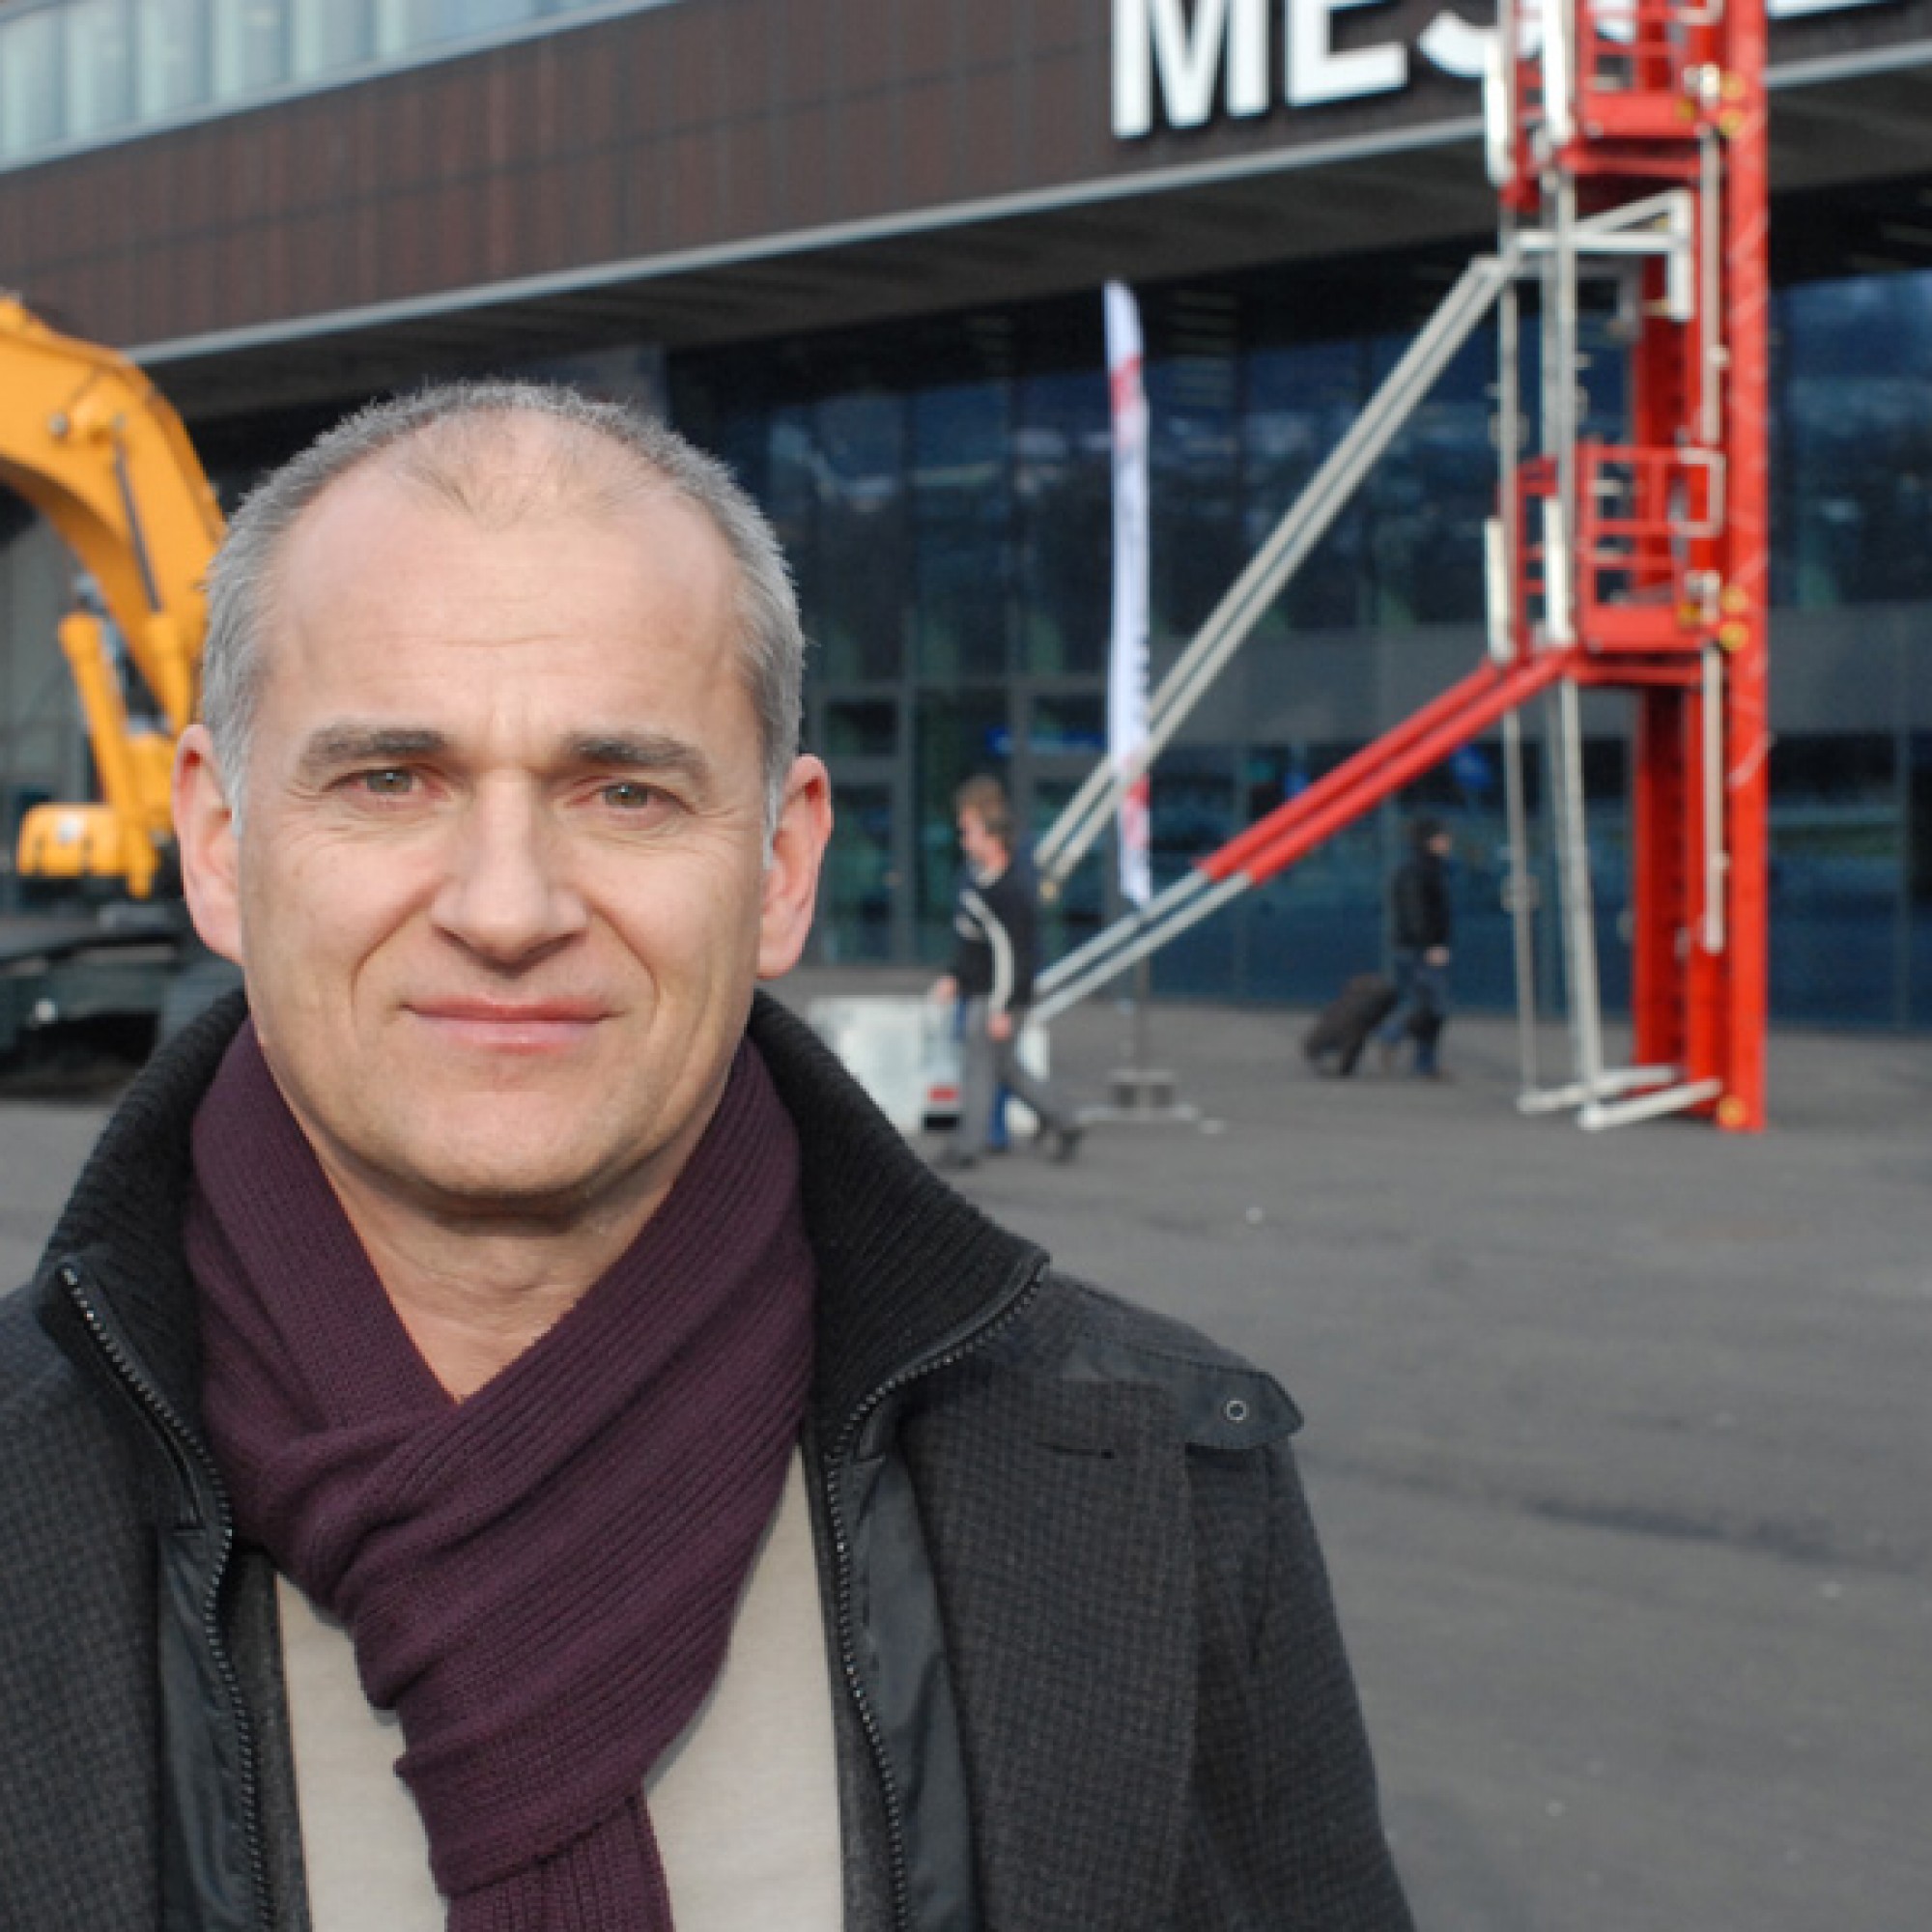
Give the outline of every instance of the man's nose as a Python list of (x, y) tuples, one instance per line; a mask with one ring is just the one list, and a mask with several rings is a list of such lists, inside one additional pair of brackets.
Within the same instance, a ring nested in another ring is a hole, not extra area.
[(588, 919), (584, 903), (569, 876), (567, 838), (530, 788), (508, 783), (481, 786), (451, 829), (452, 847), (431, 915), (439, 926), (456, 941), (494, 963), (513, 965), (546, 952), (582, 930)]

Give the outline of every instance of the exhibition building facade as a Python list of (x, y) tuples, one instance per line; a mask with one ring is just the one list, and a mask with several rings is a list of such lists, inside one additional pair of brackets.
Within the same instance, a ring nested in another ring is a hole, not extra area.
[[(1141, 298), (1151, 414), (1153, 665), (1171, 663), (1497, 223), (1484, 163), (1478, 78), (1488, 18), (1438, 0), (19, 0), (0, 5), (0, 278), (59, 327), (130, 351), (177, 404), (225, 498), (349, 407), (437, 375), (565, 377), (654, 407), (734, 466), (784, 535), (812, 638), (807, 737), (833, 766), (840, 816), (817, 943), (823, 959), (908, 965), (942, 955), (955, 870), (950, 794), (969, 772), (1004, 774), (1029, 826), (1043, 829), (1103, 750), (1111, 563), (1109, 424), (1101, 287), (1120, 279)], [(1772, 6), (1772, 1014), (1784, 1020), (1932, 1029), (1932, 0)], [(1483, 526), (1495, 492), (1493, 336), (1476, 331), (1154, 770), (1155, 876), (1173, 876), (1463, 673), (1485, 648)], [(1427, 810), (1455, 831), (1460, 998), (1499, 1007), (1511, 999), (1503, 788), (1495, 746), (1474, 743), (1392, 807), (1192, 932), (1154, 963), (1166, 992), (1312, 1001), (1380, 953), (1382, 885), (1408, 814)], [(84, 743), (52, 634), (69, 568), (52, 538), (16, 506), (0, 527), (0, 814), (84, 782)], [(1605, 994), (1619, 995), (1630, 720), (1603, 694), (1585, 704), (1587, 787)], [(1613, 331), (1602, 329), (1577, 375), (1585, 412), (1614, 416), (1624, 383)], [(1095, 857), (1055, 913), (1061, 944), (1108, 916), (1114, 887)]]

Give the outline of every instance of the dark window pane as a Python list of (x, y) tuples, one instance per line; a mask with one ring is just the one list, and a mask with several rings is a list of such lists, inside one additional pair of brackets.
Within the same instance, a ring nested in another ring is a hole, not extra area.
[(879, 389), (832, 397), (818, 404), (812, 417), (818, 502), (818, 567), (816, 613), (827, 676), (870, 679), (894, 677), (900, 669), (905, 553), (904, 480), (906, 410), (903, 398)]
[(1151, 584), (1151, 631), (1156, 642), (1178, 647), (1191, 638), (1221, 599), (1244, 562), (1238, 519), (1240, 440), (1237, 309), (1233, 297), (1213, 291), (1181, 291), (1148, 304)]
[[(1383, 847), (1378, 822), (1374, 816), (1359, 820), (1316, 847), (1306, 858), (1246, 896), (1236, 908), (1239, 995), (1324, 1005), (1350, 975), (1376, 969), (1381, 964)], [(1255, 746), (1242, 769), (1243, 817), (1251, 824), (1295, 796), (1360, 748), (1346, 744)]]
[(1910, 895), (1908, 913), (1910, 923), (1910, 1020), (1917, 1026), (1932, 1026), (1932, 732), (1916, 732), (1910, 738), (1909, 809)]
[(889, 783), (844, 782), (838, 787), (837, 810), (820, 897), (818, 926), (821, 953), (829, 962), (882, 961), (891, 957), (894, 904), (899, 883), (894, 863), (893, 789)]
[(888, 700), (829, 702), (825, 709), (825, 752), (830, 756), (889, 755), (897, 751), (897, 708)]
[(1932, 274), (1919, 272), (1808, 285), (1786, 292), (1779, 301), (1784, 430), (1779, 446), (1789, 484), (1789, 590), (1800, 606), (1932, 597)]
[[(1419, 623), (1477, 621), (1484, 612), (1484, 525), (1495, 501), (1496, 461), (1490, 431), (1495, 370), (1493, 334), (1482, 328), (1463, 344), (1378, 463), (1366, 493), (1370, 518), (1374, 621), (1385, 628)], [(1410, 337), (1384, 337), (1374, 346), (1374, 379), (1378, 384), (1409, 344)]]
[(1772, 1006), (1778, 1017), (1889, 1022), (1895, 1017), (1897, 953), (1904, 853), (1893, 738), (1876, 734), (1783, 736), (1775, 741), (1770, 763), (1771, 816)]
[[(1350, 340), (1262, 348), (1248, 357), (1248, 403), (1244, 422), (1247, 490), (1244, 557), (1260, 550), (1354, 419), (1363, 402), (1365, 375), (1363, 349)], [(1336, 628), (1353, 625), (1360, 615), (1365, 522), (1358, 498), (1346, 508), (1284, 590), (1259, 630), (1262, 635), (1286, 629)]]
[(944, 680), (964, 675), (1001, 675), (1008, 669), (1013, 592), (1009, 384), (988, 381), (945, 386), (914, 395), (911, 407), (917, 665), (920, 676)]
[(1106, 660), (1111, 588), (1111, 445), (1103, 363), (1086, 372), (1035, 375), (1019, 384), (1014, 474), (1019, 507), (1023, 667), (1040, 673), (1101, 669)]
[(821, 650), (819, 589), (821, 576), (817, 520), (816, 457), (809, 411), (801, 407), (774, 410), (767, 422), (763, 455), (763, 505), (776, 529), (792, 569), (807, 637), (812, 648), (808, 660), (815, 676), (825, 674), (826, 667)]

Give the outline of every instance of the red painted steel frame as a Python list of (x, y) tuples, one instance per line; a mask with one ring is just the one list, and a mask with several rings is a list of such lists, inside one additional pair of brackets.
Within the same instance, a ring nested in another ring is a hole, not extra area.
[[(1632, 692), (1636, 707), (1633, 790), (1633, 1014), (1636, 1064), (1672, 1066), (1677, 1081), (1720, 1083), (1719, 1098), (1699, 1109), (1732, 1131), (1763, 1127), (1768, 934), (1766, 842), (1768, 513), (1765, 0), (1638, 0), (1612, 14), (1574, 0), (1577, 81), (1573, 139), (1552, 150), (1526, 0), (1502, 11), (1519, 43), (1510, 177), (1498, 194), (1517, 216), (1548, 215), (1552, 184), (1571, 184), (1586, 215), (1610, 213), (1672, 187), (1701, 189), (1703, 143), (1719, 140), (1716, 212), (1698, 195), (1696, 220), (1719, 223), (1718, 314), (1700, 298), (1689, 322), (1669, 316), (1661, 260), (1642, 270), (1628, 443), (1577, 445), (1574, 643), (1557, 647), (1538, 632), (1546, 587), (1537, 501), (1557, 492), (1559, 465), (1549, 456), (1521, 464), (1508, 663), (1483, 667), (1201, 863), (1208, 877), (1261, 883), (1383, 801), (1557, 678)], [(1721, 653), (1719, 729), (1711, 730), (1702, 665), (1712, 649)], [(1722, 799), (1722, 825), (1704, 823), (1713, 792)]]
[(1240, 871), (1255, 885), (1273, 875), (1418, 778), (1563, 674), (1563, 660), (1553, 653), (1500, 668), (1488, 664), (1201, 862), (1199, 867), (1217, 882)]
[(1728, 1054), (1719, 1122), (1734, 1130), (1760, 1131), (1765, 1123), (1765, 1039), (1768, 999), (1768, 668), (1769, 511), (1768, 355), (1768, 161), (1764, 0), (1735, 0), (1727, 10), (1729, 90), (1723, 267), (1729, 356), (1725, 429), (1730, 469), (1726, 591), (1725, 765), (1724, 780), (1729, 824), (1729, 961), (1724, 1002)]

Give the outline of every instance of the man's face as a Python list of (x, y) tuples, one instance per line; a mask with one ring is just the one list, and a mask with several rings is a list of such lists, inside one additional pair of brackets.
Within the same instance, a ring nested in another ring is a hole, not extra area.
[(490, 528), (373, 466), (331, 485), (296, 528), (281, 563), (238, 838), (204, 731), (185, 738), (176, 796), (190, 903), (205, 939), (243, 966), (254, 1017), (276, 1079), (339, 1188), (436, 1215), (625, 1216), (653, 1208), (707, 1122), (742, 1030), (754, 979), (786, 971), (803, 944), (830, 816), (823, 767), (798, 760), (767, 865), (758, 729), (734, 647), (732, 558), (706, 518), (666, 495), (603, 516), (552, 510)]
[(1004, 845), (988, 828), (982, 816), (976, 810), (969, 809), (959, 812), (956, 819), (958, 838), (963, 855), (975, 870), (982, 873), (997, 871), (1004, 866), (1006, 854)]

